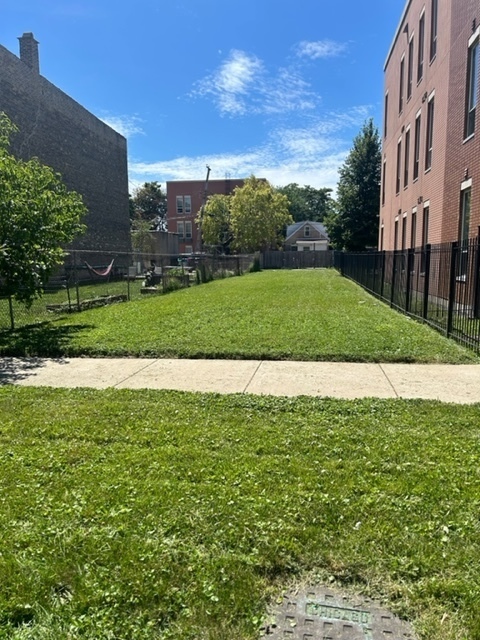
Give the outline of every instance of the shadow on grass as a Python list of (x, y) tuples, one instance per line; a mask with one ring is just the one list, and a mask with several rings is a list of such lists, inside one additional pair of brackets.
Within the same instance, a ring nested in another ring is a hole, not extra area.
[(50, 322), (45, 322), (40, 324), (27, 326), (14, 330), (8, 330), (0, 331), (0, 356), (6, 356), (22, 358), (49, 357), (55, 358), (64, 356), (71, 355), (70, 350), (71, 340), (74, 335), (85, 329), (90, 328), (90, 325), (82, 324), (63, 326), (56, 326)]

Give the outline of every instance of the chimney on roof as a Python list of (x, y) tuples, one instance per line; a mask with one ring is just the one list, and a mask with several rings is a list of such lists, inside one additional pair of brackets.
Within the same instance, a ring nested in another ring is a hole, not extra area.
[(20, 42), (20, 59), (35, 72), (39, 75), (39, 64), (38, 43), (31, 32), (27, 32), (22, 35), (23, 36), (18, 38)]

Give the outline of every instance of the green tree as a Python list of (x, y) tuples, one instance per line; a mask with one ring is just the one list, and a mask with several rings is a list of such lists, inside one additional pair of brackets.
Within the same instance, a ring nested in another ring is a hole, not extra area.
[(151, 223), (151, 228), (165, 230), (167, 211), (167, 195), (163, 193), (161, 185), (156, 181), (144, 183), (141, 187), (138, 187), (130, 198), (130, 215), (132, 220), (137, 219), (145, 220)]
[(42, 293), (44, 285), (54, 268), (63, 263), (65, 254), (63, 248), (77, 235), (86, 230), (81, 221), (86, 212), (81, 196), (75, 192), (67, 190), (60, 178), (51, 168), (43, 165), (35, 158), (28, 161), (19, 160), (8, 152), (9, 136), (17, 130), (5, 113), (0, 113), (0, 248), (0, 282), (3, 292), (29, 305)]
[(154, 241), (152, 236), (151, 223), (148, 221), (140, 219), (135, 219), (132, 223), (131, 236), (133, 249), (140, 253), (148, 254), (154, 252)]
[(288, 210), (288, 200), (286, 196), (280, 193), (270, 185), (267, 181), (258, 179), (253, 175), (245, 181), (244, 186), (236, 188), (231, 199), (231, 207), (230, 224), (233, 237), (232, 246), (235, 250), (248, 252), (278, 247), (282, 240), (282, 235), (287, 225), (294, 222)]
[(334, 203), (331, 197), (332, 189), (326, 188), (317, 189), (308, 185), (301, 187), (296, 183), (292, 183), (282, 187), (277, 188), (278, 192), (287, 196), (289, 203), (289, 210), (295, 222), (306, 221), (304, 220), (322, 222), (326, 216), (330, 213), (333, 208)]
[(371, 119), (363, 125), (360, 132), (354, 140), (352, 148), (343, 165), (339, 171), (340, 175), (337, 192), (337, 207), (324, 220), (332, 244), (335, 248), (350, 251), (360, 251), (377, 246), (379, 213), (381, 167), (381, 144), (378, 130)]
[[(214, 194), (208, 197), (203, 214), (202, 227), (202, 233), (203, 241), (205, 245), (220, 247), (224, 253), (228, 253), (232, 239), (232, 232), (230, 222), (230, 196), (222, 194)], [(200, 213), (197, 217), (197, 225), (200, 221)]]

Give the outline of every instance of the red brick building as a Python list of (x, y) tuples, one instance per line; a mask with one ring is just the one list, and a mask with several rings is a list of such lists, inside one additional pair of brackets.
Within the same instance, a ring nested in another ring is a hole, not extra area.
[(480, 117), (478, 108), (480, 88), (480, 4), (478, 0), (408, 0), (384, 66), (385, 77), (382, 172), (379, 248), (383, 250), (403, 249), (466, 239), (477, 235), (480, 222)]
[(205, 193), (206, 180), (177, 181), (167, 181), (167, 219), (169, 232), (178, 233), (179, 237), (179, 249), (181, 253), (191, 253), (200, 249), (198, 234), (198, 228), (195, 220), (200, 211), (205, 198), (213, 194), (221, 194), (230, 195), (236, 187), (241, 187), (245, 184), (243, 179), (224, 179), (220, 180), (209, 180), (206, 195)]

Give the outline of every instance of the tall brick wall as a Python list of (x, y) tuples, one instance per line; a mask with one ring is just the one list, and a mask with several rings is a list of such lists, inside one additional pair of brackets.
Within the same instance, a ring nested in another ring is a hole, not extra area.
[(455, 2), (456, 10), (452, 17), (451, 34), (451, 59), (450, 82), (449, 118), (447, 145), (448, 169), (445, 175), (445, 211), (449, 213), (443, 217), (443, 238), (457, 241), (459, 231), (461, 183), (470, 177), (472, 181), (471, 202), (470, 237), (476, 236), (480, 222), (480, 109), (477, 105), (476, 120), (476, 131), (474, 136), (464, 140), (464, 132), (465, 116), (468, 42), (475, 28), (480, 26), (480, 5), (477, 0), (463, 0)]
[(60, 174), (67, 187), (81, 193), (88, 209), (86, 234), (74, 242), (74, 248), (101, 250), (126, 251), (131, 249), (128, 198), (127, 155), (125, 138), (109, 127), (6, 49), (0, 45), (0, 111), (4, 111), (19, 128), (19, 133), (12, 138), (11, 150), (18, 158), (27, 159), (36, 156), (43, 163), (52, 167)]
[[(480, 114), (477, 113), (477, 135), (467, 142), (463, 140), (468, 39), (472, 32), (472, 22), (479, 24), (480, 12), (477, 0), (438, 0), (438, 32), (436, 56), (430, 62), (430, 45), (432, 0), (408, 0), (385, 65), (385, 90), (388, 94), (387, 135), (383, 141), (383, 156), (387, 164), (385, 186), (385, 202), (381, 207), (381, 225), (383, 224), (383, 249), (394, 249), (395, 219), (398, 215), (398, 249), (402, 246), (402, 223), (406, 213), (406, 248), (411, 246), (412, 213), (416, 210), (416, 245), (421, 246), (423, 209), (429, 203), (429, 218), (428, 241), (433, 244), (456, 240), (458, 236), (460, 188), (467, 166), (472, 178), (472, 216), (469, 235), (475, 235), (480, 215)], [(428, 98), (433, 92), (435, 103), (432, 163), (431, 169), (425, 171), (425, 162)], [(419, 24), (421, 13), (425, 11), (425, 32), (423, 78), (417, 84), (417, 70), (419, 35)], [(415, 118), (421, 112), (420, 166), (418, 179), (413, 181), (413, 161), (415, 138)], [(414, 35), (413, 82), (411, 99), (407, 99), (408, 42)], [(405, 132), (410, 125), (409, 182), (407, 188), (403, 185)], [(403, 54), (405, 60), (404, 106), (399, 114), (400, 62)], [(398, 195), (396, 188), (397, 143), (402, 139), (401, 186)]]

